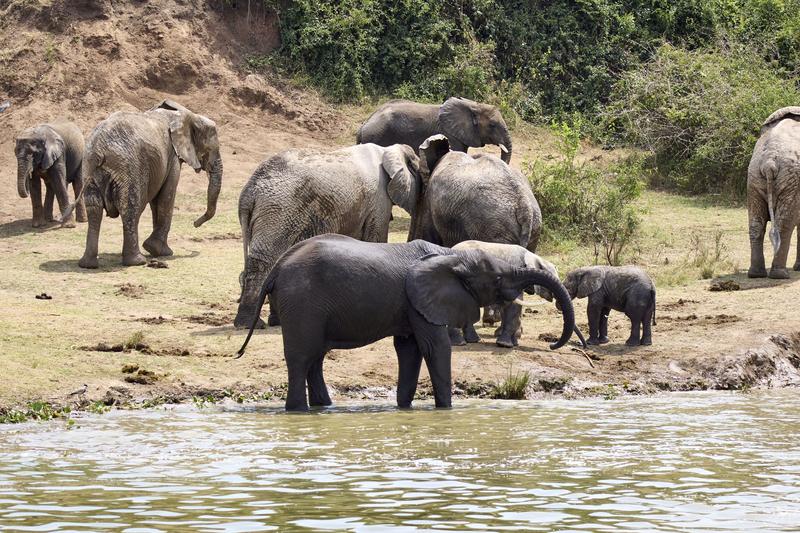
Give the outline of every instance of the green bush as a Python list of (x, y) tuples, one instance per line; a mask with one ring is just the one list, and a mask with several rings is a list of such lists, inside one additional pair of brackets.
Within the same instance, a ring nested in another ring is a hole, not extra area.
[(606, 171), (578, 161), (580, 145), (580, 124), (573, 125), (559, 124), (554, 126), (554, 131), (560, 140), (561, 146), (560, 155), (552, 161), (536, 160), (525, 164), (523, 170), (530, 182), (535, 195), (541, 207), (543, 220), (543, 236), (545, 241), (558, 242), (566, 239), (593, 245), (596, 263), (602, 257), (608, 264), (617, 265), (621, 263), (623, 253), (632, 242), (640, 226), (640, 218), (633, 204), (640, 196), (643, 188), (640, 165), (633, 161), (616, 165)]
[(771, 66), (759, 57), (739, 47), (722, 51), (689, 51), (664, 44), (651, 61), (624, 75), (616, 86), (607, 115), (623, 133), (624, 140), (651, 151), (658, 178), (655, 184), (694, 193), (713, 192), (726, 192), (740, 195), (744, 192), (747, 166), (763, 120), (779, 107), (800, 103), (800, 95), (793, 81), (779, 76)]

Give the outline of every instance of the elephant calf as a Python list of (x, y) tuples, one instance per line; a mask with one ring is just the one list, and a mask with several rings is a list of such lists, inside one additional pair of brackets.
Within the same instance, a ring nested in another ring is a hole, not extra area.
[[(546, 271), (558, 279), (558, 273), (556, 268), (553, 264), (519, 245), (484, 242), (475, 240), (467, 240), (452, 246), (452, 250), (481, 250), (508, 263), (517, 268), (534, 268)], [(521, 315), (522, 307), (519, 303), (511, 302), (501, 308), (500, 312), (502, 319), (501, 326), (496, 330), (497, 344), (502, 347), (512, 347), (517, 345), (522, 332), (521, 323)], [(460, 345), (480, 341), (472, 323), (461, 330), (451, 328), (450, 333), (451, 340), (454, 345)], [(553, 301), (553, 295), (547, 288), (540, 285), (534, 285), (524, 288), (525, 293), (538, 295), (548, 301)]]
[[(652, 344), (651, 324), (655, 325), (656, 290), (653, 282), (643, 269), (633, 266), (614, 267), (610, 266), (589, 266), (570, 271), (564, 280), (564, 284), (571, 298), (581, 298), (588, 297), (587, 311), (590, 333), (588, 344), (596, 345), (607, 343), (608, 316), (611, 309), (624, 312), (631, 322), (631, 333), (625, 345), (632, 346)], [(640, 326), (643, 331), (640, 339)]]
[[(32, 227), (39, 227), (53, 220), (53, 202), (56, 197), (60, 210), (62, 227), (75, 227), (69, 207), (67, 187), (71, 182), (76, 199), (82, 188), (82, 164), (84, 153), (84, 139), (80, 130), (74, 123), (66, 121), (58, 121), (48, 124), (42, 124), (25, 130), (16, 138), (15, 151), (18, 165), (17, 178), (18, 195), (24, 199), (30, 194), (32, 206)], [(77, 204), (77, 220), (84, 223), (87, 219), (83, 203), (80, 199)], [(43, 206), (41, 195), (41, 180), (45, 182), (46, 194)]]
[[(287, 410), (307, 410), (306, 383), (311, 405), (331, 405), (323, 375), (323, 358), (330, 349), (351, 349), (367, 345), (389, 336), (393, 337), (398, 360), (397, 404), (409, 408), (414, 396), (423, 358), (428, 368), (437, 407), (451, 407), (451, 348), (447, 326), (462, 328), (478, 319), (480, 306), (513, 301), (526, 286), (541, 285), (551, 292), (564, 308), (561, 338), (550, 346), (553, 350), (568, 342), (574, 327), (574, 313), (569, 295), (558, 279), (541, 269), (517, 268), (480, 250), (452, 250), (419, 240), (403, 244), (368, 243), (340, 235), (329, 234), (311, 238), (297, 244), (284, 253), (269, 274), (259, 296), (256, 318), (268, 294), (280, 317), (288, 376)], [(257, 323), (253, 320), (250, 331), (239, 353), (243, 353)]]

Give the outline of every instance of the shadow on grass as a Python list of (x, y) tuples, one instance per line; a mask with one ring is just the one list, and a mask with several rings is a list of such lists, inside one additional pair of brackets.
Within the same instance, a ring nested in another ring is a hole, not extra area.
[[(90, 274), (108, 272), (114, 272), (129, 268), (148, 268), (144, 265), (140, 266), (126, 266), (122, 265), (122, 258), (121, 254), (102, 253), (98, 255), (99, 263), (99, 268), (95, 269), (86, 269), (79, 267), (78, 262), (80, 258), (45, 261), (39, 265), (39, 269), (46, 272), (60, 273), (73, 272), (78, 272)], [(200, 251), (192, 251), (186, 254), (178, 254), (168, 257), (162, 257), (154, 258), (146, 256), (148, 260), (153, 259), (167, 263), (180, 259), (189, 259), (194, 258), (200, 255)]]
[[(46, 223), (45, 226), (37, 228), (32, 227), (32, 219), (20, 219), (8, 223), (0, 224), (0, 239), (12, 238), (30, 234), (43, 233), (50, 231), (62, 229), (59, 222), (55, 221)], [(62, 228), (66, 231), (75, 228)], [(78, 229), (81, 227), (79, 223)]]
[[(230, 325), (211, 327), (202, 330), (190, 332), (189, 336), (211, 336), (224, 335), (232, 337), (241, 337), (241, 341), (243, 342), (247, 335), (249, 329), (240, 329), (234, 327), (232, 321)], [(281, 336), (281, 327), (272, 326), (265, 329), (258, 329), (254, 330), (253, 337), (264, 336)]]

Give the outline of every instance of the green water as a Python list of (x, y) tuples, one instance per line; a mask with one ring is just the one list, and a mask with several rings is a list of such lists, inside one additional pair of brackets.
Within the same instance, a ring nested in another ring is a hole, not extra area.
[(197, 410), (185, 407), (154, 411), (117, 412), (80, 418), (69, 431), (62, 422), (0, 426), (0, 531), (267, 531), (347, 529), (357, 531), (800, 531), (800, 390), (744, 394), (706, 393), (612, 400), (507, 402), (457, 401), (453, 410), (438, 411), (422, 405), (412, 411), (398, 411), (390, 406), (342, 406), (322, 412), (300, 415), (284, 414), (278, 406), (245, 407), (233, 405)]

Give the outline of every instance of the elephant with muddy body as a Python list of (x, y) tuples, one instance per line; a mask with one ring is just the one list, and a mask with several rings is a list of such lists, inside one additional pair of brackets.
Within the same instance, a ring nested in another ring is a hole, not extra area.
[[(84, 138), (79, 128), (74, 123), (66, 121), (57, 121), (39, 125), (25, 130), (17, 136), (15, 146), (15, 155), (17, 159), (17, 187), (19, 196), (24, 199), (30, 195), (32, 206), (32, 227), (40, 227), (53, 220), (53, 209), (54, 197), (58, 202), (62, 227), (74, 227), (74, 221), (68, 209), (69, 203), (67, 186), (71, 183), (76, 199), (80, 194), (82, 183), (81, 170), (84, 152)], [(76, 215), (79, 222), (86, 222), (86, 213), (83, 203), (78, 201)], [(44, 205), (42, 204), (41, 185), (43, 180), (46, 187)]]
[(462, 98), (452, 97), (441, 105), (423, 104), (405, 100), (396, 100), (388, 102), (375, 111), (359, 129), (357, 135), (357, 143), (373, 143), (383, 146), (387, 146), (398, 143), (410, 145), (416, 149), (429, 137), (436, 134), (443, 134), (448, 138), (452, 149), (457, 151), (466, 152), (469, 147), (480, 147), (490, 144), (498, 145), (501, 149), (502, 161), (509, 163), (512, 151), (512, 143), (508, 128), (499, 110), (494, 106)]
[[(238, 327), (249, 327), (258, 307), (258, 295), (264, 280), (280, 256), (295, 243), (319, 234), (336, 233), (371, 242), (387, 242), (392, 205), (398, 205), (414, 216), (421, 188), (418, 157), (410, 147), (403, 145), (384, 147), (373, 144), (362, 144), (329, 152), (309, 150), (288, 150), (269, 158), (259, 166), (241, 192), (239, 203), (239, 218), (242, 230), (244, 250), (244, 271), (241, 277), (241, 297), (234, 325)], [(270, 324), (278, 324), (278, 317), (271, 307)], [(264, 328), (264, 323), (258, 318), (257, 327)]]
[(139, 219), (146, 206), (150, 205), (153, 217), (153, 232), (143, 243), (144, 249), (155, 257), (173, 255), (167, 241), (172, 220), (175, 197), (182, 163), (187, 163), (197, 172), (204, 170), (208, 175), (207, 202), (205, 213), (194, 222), (196, 228), (214, 216), (221, 187), (223, 169), (215, 123), (206, 117), (199, 115), (172, 101), (166, 100), (145, 113), (116, 112), (95, 127), (87, 141), (84, 165), (85, 199), (89, 225), (84, 254), (78, 264), (84, 268), (98, 268), (98, 240), (104, 210), (112, 218), (121, 216), (123, 229), (123, 265), (140, 265), (147, 262), (139, 249), (138, 226)]
[[(764, 122), (748, 168), (747, 185), (747, 197), (751, 259), (748, 277), (788, 278), (787, 261), (791, 238), (794, 229), (798, 227), (798, 244), (800, 245), (800, 107), (786, 107), (775, 112)], [(769, 274), (766, 269), (763, 247), (767, 221), (771, 222), (770, 237), (773, 249), (773, 258)], [(793, 267), (795, 271), (800, 270), (800, 247), (798, 245), (797, 257)]]
[[(480, 306), (512, 302), (525, 287), (540, 285), (553, 293), (563, 310), (563, 328), (560, 339), (551, 345), (554, 350), (569, 341), (574, 325), (574, 316), (569, 295), (557, 278), (539, 269), (516, 268), (480, 250), (456, 251), (420, 241), (399, 244), (367, 243), (340, 235), (322, 235), (297, 243), (281, 257), (267, 277), (258, 299), (259, 310), (268, 294), (280, 318), (288, 377), (287, 410), (307, 410), (306, 383), (311, 405), (331, 405), (323, 374), (323, 358), (331, 349), (354, 349), (392, 335), (399, 366), (397, 393), (397, 406), (411, 407), (423, 358), (429, 371), (437, 407), (451, 407), (451, 346), (447, 327), (462, 328), (478, 319)], [(243, 353), (253, 333), (255, 321), (239, 353)]]

